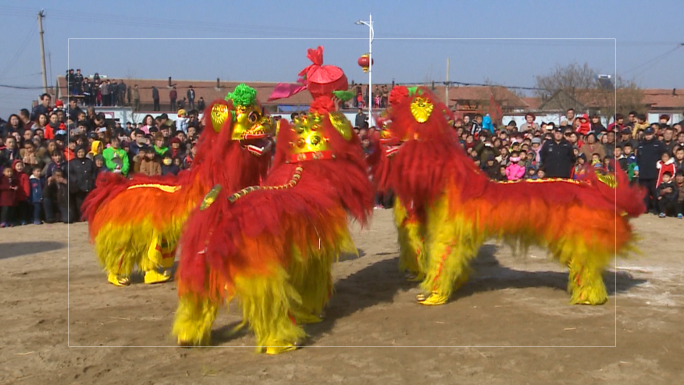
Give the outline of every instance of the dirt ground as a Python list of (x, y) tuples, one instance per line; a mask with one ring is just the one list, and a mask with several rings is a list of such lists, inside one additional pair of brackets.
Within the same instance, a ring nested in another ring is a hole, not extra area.
[(254, 337), (249, 331), (231, 337), (228, 332), (240, 319), (234, 307), (221, 313), (214, 326), (214, 347), (187, 349), (176, 348), (170, 332), (177, 300), (175, 284), (148, 286), (138, 282), (124, 289), (108, 285), (86, 238), (86, 224), (29, 226), (0, 230), (0, 373), (0, 384), (150, 384), (323, 383), (374, 384), (378, 383), (491, 384), (675, 384), (684, 379), (683, 316), (684, 295), (681, 245), (684, 240), (684, 221), (647, 215), (634, 221), (644, 255), (618, 261), (618, 266), (604, 274), (610, 295), (607, 305), (594, 307), (569, 305), (565, 270), (536, 248), (524, 257), (514, 257), (509, 249), (490, 243), (483, 247), (475, 264), (476, 273), (448, 305), (428, 309), (415, 304), (416, 285), (404, 282), (397, 269), (398, 248), (389, 210), (376, 210), (371, 227), (354, 235), (361, 257), (335, 264), (336, 293), (331, 302), (324, 322), (306, 327), (310, 335), (305, 349), (273, 357), (253, 353)]

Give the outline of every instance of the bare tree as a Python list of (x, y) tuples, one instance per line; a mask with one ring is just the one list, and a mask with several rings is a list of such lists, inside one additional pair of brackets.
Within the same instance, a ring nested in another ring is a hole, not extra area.
[(542, 76), (536, 76), (536, 86), (535, 95), (545, 101), (553, 97), (553, 105), (548, 107), (561, 110), (566, 110), (569, 108), (577, 108), (577, 103), (586, 91), (598, 88), (597, 80), (597, 73), (586, 63), (582, 65), (575, 62), (565, 66), (558, 64), (549, 74)]
[(566, 110), (570, 108), (590, 110), (608, 119), (616, 113), (616, 93), (617, 95), (617, 111), (645, 111), (646, 107), (643, 103), (644, 94), (633, 81), (628, 81), (616, 76), (614, 84), (615, 88), (602, 88), (598, 81), (598, 73), (587, 64), (572, 63), (566, 66), (557, 65), (549, 74), (536, 77), (536, 87), (535, 96), (541, 97), (546, 103), (546, 109)]

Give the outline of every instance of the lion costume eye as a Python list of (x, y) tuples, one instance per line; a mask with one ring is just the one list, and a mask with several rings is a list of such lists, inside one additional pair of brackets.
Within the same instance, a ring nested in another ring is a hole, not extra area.
[(259, 115), (257, 112), (253, 111), (248, 115), (248, 119), (250, 123), (254, 123), (257, 122), (260, 116)]

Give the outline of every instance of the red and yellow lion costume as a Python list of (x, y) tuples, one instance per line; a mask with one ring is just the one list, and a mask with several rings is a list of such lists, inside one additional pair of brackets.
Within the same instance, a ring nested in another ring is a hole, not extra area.
[(644, 212), (642, 190), (629, 186), (626, 174), (619, 171), (617, 175), (600, 176), (592, 173), (582, 182), (560, 179), (498, 183), (489, 180), (471, 161), (457, 143), (448, 121), (450, 112), (428, 89), (404, 90), (405, 96), (391, 108), (389, 129), (391, 137), (400, 142), (400, 147), (392, 149), (393, 155), (381, 162), (374, 173), (381, 189), (393, 189), (399, 204), (395, 211), (402, 244), (402, 264), (422, 279), (421, 285), (426, 294), (419, 295), (416, 300), (425, 305), (440, 305), (448, 300), (452, 292), (467, 280), (470, 262), (487, 239), (497, 238), (517, 247), (537, 245), (547, 248), (552, 256), (570, 268), (568, 288), (572, 295), (571, 303), (599, 304), (606, 303), (607, 295), (601, 274), (615, 254), (623, 255), (633, 249), (634, 236), (628, 220)]
[(356, 252), (348, 231), (347, 214), (364, 224), (372, 208), (373, 193), (359, 139), (343, 114), (334, 112), (331, 97), (320, 97), (311, 105), (311, 112), (295, 120), (292, 126), (283, 121), (279, 129), (274, 167), (262, 185), (244, 189), (236, 193), (226, 189), (215, 189), (191, 216), (182, 239), (181, 257), (177, 278), (180, 300), (173, 331), (180, 345), (203, 345), (208, 343), (211, 327), (221, 303), (237, 297), (243, 313), (243, 323), (249, 323), (256, 336), (259, 351), (274, 354), (295, 349), (306, 334), (299, 324), (321, 321), (319, 317), (332, 291), (331, 265), (341, 252)]
[(258, 184), (267, 171), (270, 161), (270, 153), (265, 156), (260, 156), (268, 150), (268, 145), (262, 146), (272, 131), (270, 118), (262, 115), (262, 111), (256, 100), (256, 91), (242, 83), (224, 100), (216, 100), (205, 110), (204, 117), (205, 129), (200, 137), (197, 154), (191, 169), (183, 171), (176, 176), (149, 177), (135, 174), (130, 180), (113, 173), (103, 173), (97, 183), (97, 187), (88, 197), (83, 205), (84, 217), (88, 220), (90, 239), (94, 244), (98, 259), (107, 272), (109, 282), (118, 286), (124, 286), (130, 283), (129, 277), (135, 264), (145, 273), (145, 283), (163, 282), (170, 279), (169, 269), (174, 263), (176, 246), (187, 217), (214, 185), (220, 184), (228, 191), (233, 192), (250, 185)]

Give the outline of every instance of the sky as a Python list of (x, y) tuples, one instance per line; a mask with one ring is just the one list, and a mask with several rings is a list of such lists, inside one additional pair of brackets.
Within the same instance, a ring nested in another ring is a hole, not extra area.
[[(510, 86), (534, 87), (535, 76), (548, 74), (557, 65), (586, 62), (598, 72), (632, 79), (643, 88), (684, 88), (684, 29), (681, 0), (641, 2), (633, 0), (581, 1), (403, 1), (254, 1), (244, 2), (211, 0), (199, 2), (141, 1), (122, 0), (109, 3), (77, 0), (61, 3), (26, 0), (0, 10), (0, 116), (4, 119), (21, 108), (28, 108), (42, 91), (39, 36), (36, 15), (42, 9), (46, 10), (43, 22), (48, 82), (52, 83), (69, 68), (81, 68), (85, 74), (101, 73), (111, 78), (139, 78), (205, 80), (294, 82), (298, 72), (310, 64), (305, 51), (319, 45), (324, 47), (324, 63), (340, 66), (349, 79), (366, 83), (368, 77), (357, 64), (357, 58), (368, 51), (368, 27), (354, 24), (357, 20), (368, 21), (371, 13), (375, 35), (373, 43), (373, 82), (389, 83), (393, 80), (402, 83), (446, 80), (449, 57), (449, 80), (468, 83), (488, 82)], [(24, 90), (6, 86), (33, 88)]]

